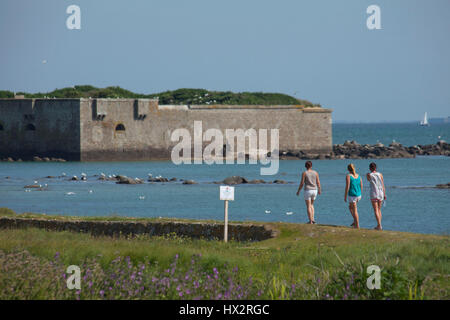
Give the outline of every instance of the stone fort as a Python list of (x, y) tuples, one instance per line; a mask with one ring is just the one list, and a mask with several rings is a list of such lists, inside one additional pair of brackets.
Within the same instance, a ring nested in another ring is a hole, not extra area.
[(289, 150), (320, 154), (332, 152), (331, 110), (317, 107), (313, 108), (295, 105), (159, 105), (157, 99), (16, 99), (0, 99), (0, 157), (12, 157), (16, 159), (30, 159), (35, 156), (63, 158), (67, 160), (90, 161), (170, 159), (171, 149), (179, 142), (171, 142), (171, 134), (175, 129), (184, 128), (190, 131), (193, 137), (194, 121), (202, 121), (203, 130), (214, 128), (224, 131), (228, 129), (279, 129), (279, 150)]

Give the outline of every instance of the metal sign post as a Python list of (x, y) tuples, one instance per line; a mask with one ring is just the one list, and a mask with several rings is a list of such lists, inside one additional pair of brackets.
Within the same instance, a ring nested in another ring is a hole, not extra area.
[(220, 186), (220, 200), (224, 200), (224, 242), (228, 242), (228, 201), (234, 201), (234, 187), (226, 186)]

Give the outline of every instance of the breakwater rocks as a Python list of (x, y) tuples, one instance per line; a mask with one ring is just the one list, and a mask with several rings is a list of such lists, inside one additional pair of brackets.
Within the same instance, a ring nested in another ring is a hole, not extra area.
[(231, 176), (221, 181), (217, 181), (213, 183), (218, 184), (234, 185), (241, 184), (273, 184), (288, 184), (292, 182), (286, 182), (288, 181), (278, 179), (273, 181), (267, 181), (260, 179), (258, 179), (250, 180), (240, 176)]
[(305, 153), (301, 151), (297, 152), (291, 151), (284, 151), (280, 152), (280, 159), (291, 159), (295, 158), (307, 160), (324, 159), (369, 159), (392, 158), (413, 158), (418, 155), (424, 156), (429, 155), (439, 155), (450, 156), (450, 145), (444, 141), (441, 140), (435, 144), (425, 145), (418, 145), (407, 147), (394, 141), (388, 147), (380, 143), (372, 145), (364, 144), (363, 146), (355, 141), (347, 141), (342, 144), (333, 145), (333, 151), (329, 154), (313, 154)]
[[(198, 239), (202, 238), (210, 240), (223, 239), (224, 226), (220, 223), (165, 221), (147, 221), (143, 222), (137, 221), (95, 221), (42, 219), (34, 218), (22, 218), (0, 217), (0, 228), (7, 229), (30, 228), (38, 228), (53, 231), (65, 231), (89, 233), (95, 236), (130, 236), (137, 235), (160, 236), (173, 234)], [(241, 224), (230, 223), (228, 227), (228, 238), (237, 241), (260, 241), (272, 238), (277, 236), (277, 231), (265, 225)]]
[(43, 162), (64, 162), (68, 161), (62, 158), (46, 157), (33, 156), (32, 158), (23, 158), (25, 159), (20, 158), (16, 158), (10, 157), (2, 158), (1, 161), (8, 162), (20, 162), (24, 161)]
[[(309, 153), (299, 150), (280, 150), (279, 155), (279, 160), (292, 160), (296, 159), (309, 160), (340, 159), (369, 159), (392, 158), (413, 158), (418, 155), (422, 156), (433, 155), (437, 155), (450, 156), (450, 145), (446, 142), (442, 140), (435, 144), (423, 145), (416, 145), (408, 147), (394, 141), (388, 146), (378, 143), (373, 145), (365, 144), (361, 145), (355, 141), (347, 141), (342, 144), (334, 144), (332, 153)], [(36, 156), (30, 159), (26, 159), (26, 161), (43, 162), (66, 162), (66, 160), (61, 158), (51, 158), (45, 157), (41, 158)], [(21, 159), (15, 159), (11, 157), (6, 157), (1, 160), (5, 162), (19, 162), (24, 161)], [(151, 182), (167, 182), (160, 178), (154, 178), (148, 180)], [(120, 182), (127, 184), (135, 184), (130, 181), (128, 182)], [(247, 160), (250, 155), (246, 155)], [(270, 157), (270, 151), (267, 156)]]

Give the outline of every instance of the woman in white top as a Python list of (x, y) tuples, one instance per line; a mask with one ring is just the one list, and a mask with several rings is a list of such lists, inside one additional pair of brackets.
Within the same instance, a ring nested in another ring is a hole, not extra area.
[(306, 204), (309, 221), (308, 224), (316, 224), (314, 217), (314, 202), (317, 196), (317, 194), (321, 195), (321, 187), (318, 173), (312, 169), (312, 162), (308, 160), (305, 164), (306, 171), (302, 173), (301, 181), (299, 187), (297, 191), (297, 197), (300, 193), (300, 191), (305, 185), (304, 196), (305, 204)]
[(370, 195), (371, 201), (374, 211), (375, 217), (377, 221), (377, 225), (374, 229), (378, 230), (382, 230), (381, 222), (382, 216), (381, 211), (381, 207), (382, 203), (386, 198), (385, 188), (383, 176), (382, 174), (376, 171), (377, 167), (375, 163), (371, 162), (369, 166), (371, 172), (367, 174), (367, 179), (370, 183)]

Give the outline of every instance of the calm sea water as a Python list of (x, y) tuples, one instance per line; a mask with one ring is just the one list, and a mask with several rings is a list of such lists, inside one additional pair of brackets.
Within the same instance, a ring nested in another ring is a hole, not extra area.
[(433, 144), (440, 140), (444, 140), (450, 143), (450, 123), (433, 124), (429, 127), (424, 127), (420, 126), (416, 123), (375, 123), (371, 124), (333, 124), (333, 144), (341, 144), (348, 140), (354, 140), (361, 144), (376, 144), (378, 141), (388, 146), (394, 140), (406, 146)]
[[(177, 165), (167, 162), (143, 162), (35, 163), (31, 162), (15, 163), (0, 162), (0, 207), (8, 207), (20, 212), (38, 212), (42, 213), (87, 216), (91, 215), (102, 216), (114, 215), (140, 217), (164, 217), (223, 220), (223, 202), (219, 200), (219, 185), (211, 183), (233, 175), (239, 175), (251, 179), (261, 178), (267, 180), (282, 179), (293, 183), (282, 185), (237, 185), (235, 192), (235, 201), (230, 203), (230, 221), (279, 221), (299, 223), (306, 222), (307, 218), (303, 197), (295, 195), (300, 174), (303, 169), (304, 161), (281, 161), (279, 173), (275, 176), (259, 176), (260, 165)], [(437, 184), (450, 182), (450, 157), (420, 157), (413, 159), (384, 159), (376, 161), (385, 178), (388, 200), (382, 210), (384, 229), (425, 233), (448, 234), (450, 230), (450, 191), (430, 188), (415, 188), (433, 186)], [(444, 139), (450, 135), (450, 125), (426, 128), (409, 125), (356, 125), (341, 124), (333, 126), (335, 144), (348, 140), (356, 140), (361, 143), (390, 142), (394, 139), (406, 145), (435, 143), (439, 134)], [(352, 221), (347, 205), (343, 200), (347, 160), (324, 160), (313, 162), (315, 170), (319, 171), (324, 193), (316, 200), (316, 221), (322, 224), (349, 225)], [(179, 182), (136, 185), (118, 185), (113, 182), (98, 181), (94, 175), (102, 173), (108, 174), (120, 174), (132, 177), (146, 178), (148, 173), (170, 178), (193, 179), (199, 183), (195, 185), (183, 185)], [(368, 184), (364, 183), (366, 188), (359, 206), (361, 227), (370, 228), (376, 226), (368, 195)], [(25, 191), (24, 186), (35, 181), (49, 185), (45, 191)], [(361, 175), (367, 172), (369, 160), (352, 160)], [(68, 176), (79, 175), (83, 172), (88, 175), (88, 181), (69, 181)], [(46, 176), (60, 176), (63, 172), (67, 174), (66, 178), (47, 179)]]

